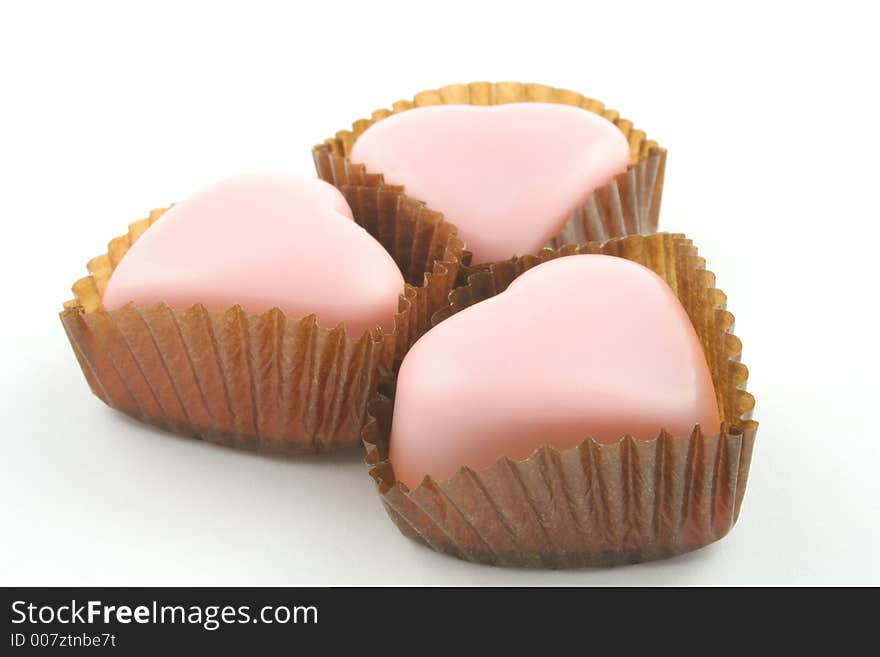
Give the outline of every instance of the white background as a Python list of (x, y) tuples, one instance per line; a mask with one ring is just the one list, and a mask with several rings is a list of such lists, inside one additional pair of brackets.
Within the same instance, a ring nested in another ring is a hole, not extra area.
[[(0, 584), (678, 584), (880, 584), (880, 436), (877, 428), (878, 134), (878, 17), (867, 14), (872, 3), (737, 3), (724, 12), (708, 3), (618, 2), (445, 2), (222, 4), (5, 2), (0, 10), (0, 257), (3, 302), (0, 326)], [(533, 81), (575, 89), (615, 107), (669, 149), (661, 226), (693, 237), (731, 300), (761, 424), (741, 520), (725, 540), (674, 560), (606, 570), (532, 572), (475, 566), (433, 553), (404, 539), (386, 516), (357, 452), (330, 458), (281, 459), (236, 452), (143, 427), (102, 405), (87, 389), (57, 316), (72, 281), (85, 274), (85, 263), (132, 220), (227, 175), (263, 171), (313, 172), (309, 148), (353, 120), (424, 89), (471, 80)]]

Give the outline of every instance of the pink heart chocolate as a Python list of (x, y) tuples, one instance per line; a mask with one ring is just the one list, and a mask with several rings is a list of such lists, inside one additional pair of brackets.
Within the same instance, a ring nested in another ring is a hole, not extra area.
[(614, 124), (592, 112), (560, 104), (529, 102), (489, 106), (447, 105), (418, 108), (390, 116), (368, 128), (356, 141), (350, 156), (353, 162), (366, 165), (369, 172), (382, 173), (389, 184), (404, 185), (407, 193), (446, 215), (447, 219), (458, 226), (476, 263), (502, 260), (515, 255), (535, 252), (560, 231), (573, 210), (583, 203), (592, 192), (628, 167), (630, 151), (626, 138)]
[(399, 372), (389, 452), (396, 478), (412, 489), (428, 474), (436, 480), (446, 480), (464, 465), (478, 470), (492, 465), (498, 458), (526, 459), (540, 446), (550, 445), (562, 450), (576, 446), (589, 436), (600, 442), (614, 442), (627, 435), (646, 440), (657, 438), (662, 428), (675, 435), (689, 435), (697, 423), (708, 436), (720, 433), (720, 419), (711, 376), (697, 334), (676, 295), (660, 277), (638, 263), (605, 255), (576, 255), (551, 260), (522, 274), (503, 293), (457, 313), (425, 334), (408, 353)]
[(132, 302), (143, 307), (161, 302), (182, 310), (199, 302), (212, 311), (223, 311), (237, 304), (253, 315), (277, 307), (294, 319), (314, 313), (320, 325), (331, 327), (343, 322), (351, 336), (380, 325), (390, 331), (405, 281), (392, 258), (374, 238), (352, 220), (352, 213), (341, 193), (331, 185), (315, 179), (281, 175), (252, 175), (222, 181), (173, 206), (134, 243), (112, 274), (102, 301), (109, 310)]

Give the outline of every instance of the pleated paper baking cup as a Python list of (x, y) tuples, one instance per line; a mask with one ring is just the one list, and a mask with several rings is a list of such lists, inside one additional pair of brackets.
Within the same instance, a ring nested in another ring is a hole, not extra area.
[(518, 102), (542, 102), (564, 104), (596, 113), (614, 123), (628, 139), (630, 150), (630, 163), (626, 172), (618, 175), (606, 185), (594, 191), (583, 204), (574, 210), (564, 227), (546, 246), (554, 248), (567, 244), (580, 244), (632, 234), (650, 234), (657, 231), (665, 168), (666, 150), (614, 110), (608, 109), (601, 102), (572, 91), (539, 84), (477, 82), (469, 84), (457, 84), (419, 93), (410, 101), (393, 102), (392, 108), (375, 110), (369, 119), (361, 119), (354, 122), (351, 130), (340, 131), (313, 150), (318, 174), (322, 179), (335, 185), (360, 184), (368, 174), (364, 166), (350, 161), (350, 154), (358, 137), (372, 125), (391, 115), (414, 108), (445, 104), (494, 105)]
[(632, 236), (516, 258), (472, 275), (467, 285), (450, 294), (450, 304), (434, 316), (435, 324), (468, 306), (500, 293), (521, 273), (549, 259), (580, 253), (598, 253), (622, 257), (644, 265), (662, 277), (677, 294), (694, 325), (710, 367), (722, 423), (720, 435), (704, 436), (696, 426), (690, 435), (673, 435), (661, 430), (653, 441), (626, 436), (614, 444), (601, 444), (588, 437), (577, 447), (561, 451), (545, 445), (523, 461), (502, 458), (483, 471), (464, 467), (448, 480), (436, 481), (428, 476), (414, 491), (396, 481), (388, 453), (393, 404), (393, 381), (386, 381), (370, 406), (370, 420), (363, 431), (367, 461), (387, 512), (403, 534), (438, 551), (471, 561), (496, 565), (556, 568), (615, 565), (667, 557), (699, 548), (723, 537), (736, 522), (744, 495), (757, 425), (750, 417), (755, 399), (745, 391), (748, 369), (740, 363), (741, 343), (732, 333), (734, 318), (725, 308), (726, 300), (689, 239), (663, 233), (650, 236)]
[(73, 285), (75, 299), (64, 304), (61, 319), (82, 370), (94, 394), (115, 409), (166, 430), (232, 446), (268, 451), (319, 452), (359, 445), (367, 405), (381, 377), (392, 374), (413, 342), (427, 329), (432, 313), (445, 304), (458, 272), (462, 246), (454, 227), (422, 204), (403, 195), (401, 189), (378, 184), (342, 187), (357, 222), (385, 246), (403, 272), (406, 283), (390, 333), (378, 328), (351, 336), (341, 324), (333, 329), (320, 326), (315, 316), (289, 317), (276, 308), (253, 316), (235, 305), (224, 312), (209, 312), (201, 303), (181, 311), (162, 304), (143, 308), (131, 304), (113, 311), (103, 308), (102, 297), (111, 274), (129, 248), (165, 210), (158, 210), (131, 225), (127, 234), (110, 241), (108, 253), (88, 262), (89, 275)]

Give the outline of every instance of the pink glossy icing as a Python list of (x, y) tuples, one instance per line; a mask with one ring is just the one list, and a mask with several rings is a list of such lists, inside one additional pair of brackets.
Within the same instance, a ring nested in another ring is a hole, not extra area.
[(443, 481), (465, 465), (478, 469), (488, 467), (502, 456), (524, 460), (543, 444), (562, 449), (574, 447), (590, 436), (601, 442), (615, 442), (627, 433), (641, 439), (656, 439), (662, 426), (675, 435), (688, 435), (698, 423), (707, 435), (720, 432), (719, 414), (709, 369), (693, 326), (675, 294), (661, 278), (643, 266), (621, 258), (598, 255), (578, 255), (555, 259), (528, 271), (497, 296), (461, 311), (425, 334), (405, 357), (399, 374), (391, 434), (390, 457), (397, 479), (414, 489), (426, 474)]
[(425, 107), (401, 112), (374, 124), (358, 138), (351, 153), (352, 162), (365, 164), (368, 171), (382, 173), (389, 184), (404, 185), (408, 194), (440, 212), (457, 225), (476, 263), (503, 260), (515, 255), (535, 252), (559, 232), (574, 209), (585, 201), (590, 193), (627, 168), (631, 153), (625, 136), (611, 122), (589, 111), (565, 105), (527, 102), (490, 106), (449, 105)]
[(343, 322), (351, 335), (379, 325), (390, 330), (405, 283), (399, 270), (384, 248), (354, 221), (344, 197), (335, 187), (316, 179), (283, 175), (250, 175), (226, 180), (208, 187), (172, 207), (142, 235), (122, 259), (112, 275), (102, 300), (108, 310), (133, 302), (141, 307), (161, 302), (182, 310), (200, 302), (213, 311), (224, 311), (237, 303), (254, 315), (277, 306), (293, 319), (315, 313), (319, 324), (331, 327)]

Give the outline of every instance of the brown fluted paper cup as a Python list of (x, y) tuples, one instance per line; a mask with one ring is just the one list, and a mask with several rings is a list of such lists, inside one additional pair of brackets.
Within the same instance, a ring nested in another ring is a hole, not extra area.
[(393, 404), (393, 383), (387, 380), (370, 406), (370, 419), (363, 432), (367, 461), (386, 509), (402, 533), (434, 549), (470, 561), (496, 565), (556, 568), (611, 565), (662, 558), (696, 549), (723, 537), (736, 522), (744, 494), (757, 425), (750, 417), (755, 399), (745, 391), (748, 369), (740, 363), (741, 343), (732, 333), (734, 318), (725, 308), (726, 301), (691, 242), (680, 235), (632, 236), (516, 258), (471, 275), (467, 284), (450, 294), (450, 303), (433, 317), (434, 324), (469, 306), (502, 292), (519, 274), (548, 259), (580, 253), (599, 253), (622, 257), (647, 266), (663, 278), (677, 294), (694, 325), (710, 367), (722, 421), (721, 436), (705, 436), (696, 426), (690, 435), (671, 435), (658, 429), (658, 438), (646, 441), (627, 436), (613, 444), (600, 444), (588, 437), (578, 447), (562, 451), (544, 446), (523, 462), (503, 457), (486, 470), (463, 468), (445, 482), (428, 477), (413, 491), (396, 481), (388, 450)]
[(321, 178), (336, 185), (359, 184), (368, 175), (364, 166), (350, 161), (349, 156), (356, 140), (369, 127), (390, 115), (418, 107), (446, 104), (492, 105), (518, 102), (545, 102), (569, 105), (599, 114), (614, 123), (628, 139), (631, 155), (628, 170), (591, 194), (583, 204), (574, 210), (564, 227), (547, 245), (553, 249), (568, 244), (579, 244), (632, 234), (651, 234), (657, 231), (667, 152), (616, 111), (608, 109), (600, 102), (573, 91), (538, 84), (477, 82), (469, 84), (457, 84), (419, 93), (410, 101), (393, 102), (392, 109), (375, 110), (369, 119), (361, 119), (354, 122), (351, 130), (343, 130), (313, 149), (318, 174)]
[(138, 419), (171, 431), (218, 443), (264, 451), (319, 452), (358, 445), (369, 399), (374, 395), (380, 378), (392, 374), (413, 342), (427, 329), (432, 313), (445, 304), (456, 278), (463, 246), (453, 226), (418, 202), (404, 196), (401, 188), (386, 186), (374, 178), (370, 184), (342, 187), (357, 222), (384, 245), (399, 266), (407, 283), (390, 333), (380, 328), (350, 336), (343, 325), (332, 328), (320, 327), (314, 315), (287, 318), (278, 308), (250, 316), (237, 305), (223, 312), (210, 312), (199, 304), (181, 311), (162, 304), (150, 307), (127, 306), (109, 311), (102, 306), (102, 297), (113, 270), (130, 247), (165, 210), (155, 210), (148, 218), (132, 223), (127, 234), (110, 241), (108, 253), (88, 262), (89, 276), (73, 284), (74, 300), (65, 303), (61, 319), (90, 389), (108, 405)]

